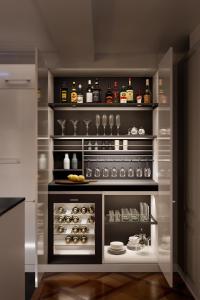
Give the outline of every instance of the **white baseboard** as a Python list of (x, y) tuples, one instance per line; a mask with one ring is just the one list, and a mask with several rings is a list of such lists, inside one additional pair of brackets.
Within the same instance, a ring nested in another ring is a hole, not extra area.
[(193, 284), (189, 278), (178, 264), (177, 266), (176, 264), (175, 269), (179, 274), (182, 279), (191, 293), (195, 299), (196, 300), (200, 300), (200, 293), (199, 296), (197, 291), (196, 293), (196, 289)]

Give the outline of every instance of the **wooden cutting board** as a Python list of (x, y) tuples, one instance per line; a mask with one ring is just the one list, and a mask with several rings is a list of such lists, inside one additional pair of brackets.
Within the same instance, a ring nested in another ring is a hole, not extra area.
[(86, 180), (82, 182), (77, 182), (79, 181), (75, 182), (68, 180), (55, 180), (54, 182), (57, 184), (87, 184), (91, 182), (95, 182), (98, 180)]

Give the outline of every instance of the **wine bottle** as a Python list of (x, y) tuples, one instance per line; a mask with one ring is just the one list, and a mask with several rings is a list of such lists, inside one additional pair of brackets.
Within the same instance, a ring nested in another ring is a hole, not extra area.
[(129, 103), (134, 101), (134, 92), (131, 82), (131, 78), (129, 77), (128, 81), (128, 85), (126, 91), (127, 102)]
[(114, 103), (119, 103), (119, 93), (118, 82), (116, 81), (114, 81), (113, 94), (113, 99)]
[(78, 162), (77, 158), (76, 153), (73, 153), (72, 162), (72, 169), (78, 169)]
[(76, 104), (77, 102), (78, 97), (76, 88), (76, 84), (77, 83), (73, 82), (71, 93), (71, 103)]
[(144, 97), (144, 103), (146, 104), (150, 104), (151, 102), (151, 94), (149, 84), (149, 79), (146, 79), (146, 86), (144, 95), (143, 99)]
[(93, 101), (93, 95), (91, 85), (91, 80), (88, 80), (88, 85), (86, 95), (86, 102), (88, 103), (92, 103)]
[(120, 103), (127, 103), (127, 98), (126, 87), (123, 85), (120, 92)]
[(105, 95), (105, 102), (109, 104), (112, 104), (113, 102), (113, 95), (110, 84), (109, 82), (107, 91)]
[(82, 84), (79, 84), (78, 86), (77, 99), (77, 103), (83, 103), (84, 102), (83, 99)]
[(95, 85), (93, 91), (93, 102), (95, 103), (99, 103), (101, 101), (100, 96), (100, 88), (98, 78), (96, 78), (95, 83)]
[(66, 103), (68, 98), (68, 91), (66, 87), (66, 83), (64, 83), (66, 82), (62, 83), (60, 90), (60, 100), (62, 103)]

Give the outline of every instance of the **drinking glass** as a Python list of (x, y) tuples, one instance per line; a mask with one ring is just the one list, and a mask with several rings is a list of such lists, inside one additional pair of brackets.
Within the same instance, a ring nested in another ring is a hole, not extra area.
[(104, 169), (103, 167), (103, 177), (109, 177), (109, 170), (106, 166)]
[(134, 170), (130, 167), (128, 170), (128, 177), (134, 177)]
[(107, 123), (107, 115), (105, 114), (103, 114), (102, 119), (102, 123), (104, 130), (104, 137), (105, 135), (105, 130)]
[(112, 135), (112, 129), (114, 125), (114, 116), (115, 115), (111, 114), (109, 116), (109, 121), (110, 131), (111, 131), (110, 135)]
[(111, 177), (116, 178), (117, 176), (117, 170), (114, 166), (111, 171)]
[(91, 178), (92, 176), (92, 169), (90, 168), (86, 168), (86, 176), (87, 178)]
[(70, 122), (72, 123), (74, 132), (73, 135), (76, 136), (77, 134), (77, 125), (79, 121), (75, 119), (71, 119)]
[(57, 121), (58, 123), (61, 127), (62, 132), (61, 135), (64, 136), (64, 132), (66, 121), (67, 120), (62, 119), (58, 119)]
[(136, 170), (136, 177), (139, 178), (143, 177), (143, 171), (141, 167), (139, 167), (139, 164)]
[(120, 116), (118, 113), (116, 116), (116, 123), (117, 131), (117, 135), (119, 135), (120, 121)]
[(148, 164), (147, 164), (144, 169), (144, 177), (146, 178), (150, 178), (151, 176), (151, 169)]
[(100, 115), (98, 114), (96, 114), (96, 122), (95, 122), (97, 131), (97, 135), (98, 137), (99, 133), (98, 130), (99, 132), (100, 120)]
[(91, 120), (87, 119), (83, 120), (83, 121), (86, 127), (86, 134), (88, 137), (88, 132), (89, 126), (91, 122)]
[(122, 167), (120, 170), (120, 177), (125, 177), (126, 176), (126, 172), (124, 168)]
[(94, 175), (94, 177), (100, 177), (101, 173), (99, 168), (97, 168), (99, 167), (95, 168)]

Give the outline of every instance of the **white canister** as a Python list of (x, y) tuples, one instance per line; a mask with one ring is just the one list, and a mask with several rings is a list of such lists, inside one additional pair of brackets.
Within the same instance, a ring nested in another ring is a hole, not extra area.
[(114, 146), (115, 144), (115, 150), (118, 151), (119, 151), (120, 145), (120, 144), (119, 140), (115, 140)]
[(63, 163), (64, 170), (65, 169), (70, 169), (70, 161), (68, 153), (66, 153), (65, 156)]
[(127, 151), (128, 149), (128, 140), (123, 140), (123, 150)]
[(40, 154), (38, 162), (38, 166), (39, 170), (46, 170), (47, 168), (47, 159), (45, 154), (43, 153), (41, 154)]

